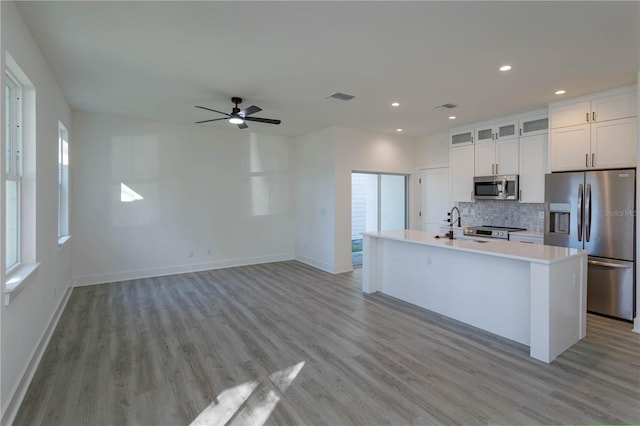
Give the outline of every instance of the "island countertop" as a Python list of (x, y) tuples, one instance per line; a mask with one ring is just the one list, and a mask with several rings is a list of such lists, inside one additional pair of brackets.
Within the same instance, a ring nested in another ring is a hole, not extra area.
[(437, 234), (413, 230), (395, 230), (389, 231), (366, 232), (362, 234), (372, 237), (406, 242), (450, 249), (484, 254), (536, 263), (549, 264), (562, 261), (569, 258), (583, 256), (587, 254), (586, 250), (535, 244), (521, 244), (500, 240), (479, 242), (463, 237), (452, 240), (445, 238), (436, 238)]

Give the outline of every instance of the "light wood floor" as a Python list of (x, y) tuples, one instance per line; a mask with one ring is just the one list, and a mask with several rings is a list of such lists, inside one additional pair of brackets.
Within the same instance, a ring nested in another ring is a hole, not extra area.
[(547, 424), (640, 423), (640, 335), (630, 332), (631, 324), (589, 315), (587, 337), (548, 365), (527, 357), (529, 348), (380, 294), (368, 296), (361, 293), (361, 270), (335, 276), (293, 261), (75, 288), (17, 417), (14, 425), (188, 425), (196, 419), (197, 424), (276, 424), (344, 425), (353, 424)]

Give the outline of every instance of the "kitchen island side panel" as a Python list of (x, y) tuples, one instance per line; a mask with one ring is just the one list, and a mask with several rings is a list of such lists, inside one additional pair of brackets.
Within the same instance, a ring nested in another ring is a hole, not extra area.
[(376, 257), (382, 266), (379, 271), (383, 275), (378, 284), (381, 291), (386, 294), (526, 345), (530, 343), (529, 262), (502, 258), (483, 254), (444, 249), (430, 246), (391, 240), (384, 240)]

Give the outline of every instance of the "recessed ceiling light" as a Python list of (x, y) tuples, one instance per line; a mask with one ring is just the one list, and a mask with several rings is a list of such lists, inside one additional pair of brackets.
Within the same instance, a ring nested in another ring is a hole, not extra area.
[(558, 90), (554, 93), (557, 95), (565, 94), (567, 92), (564, 90)]
[(397, 132), (401, 132), (404, 130), (401, 128), (396, 129)]
[(449, 116), (448, 118), (451, 120), (456, 119), (456, 116)]
[(399, 107), (397, 106), (401, 105), (397, 102), (393, 102), (391, 105), (391, 106), (395, 107)]
[(508, 71), (512, 69), (513, 68), (509, 65), (504, 65), (499, 68), (500, 71)]

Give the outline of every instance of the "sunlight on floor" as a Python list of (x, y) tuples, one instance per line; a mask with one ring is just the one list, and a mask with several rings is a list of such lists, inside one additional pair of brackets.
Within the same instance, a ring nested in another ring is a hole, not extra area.
[(207, 408), (206, 407), (189, 426), (199, 426), (226, 425), (231, 419), (231, 424), (259, 426), (264, 424), (280, 400), (280, 395), (292, 384), (304, 365), (304, 361), (271, 374), (267, 379), (260, 381), (249, 381), (223, 391), (218, 396)]

